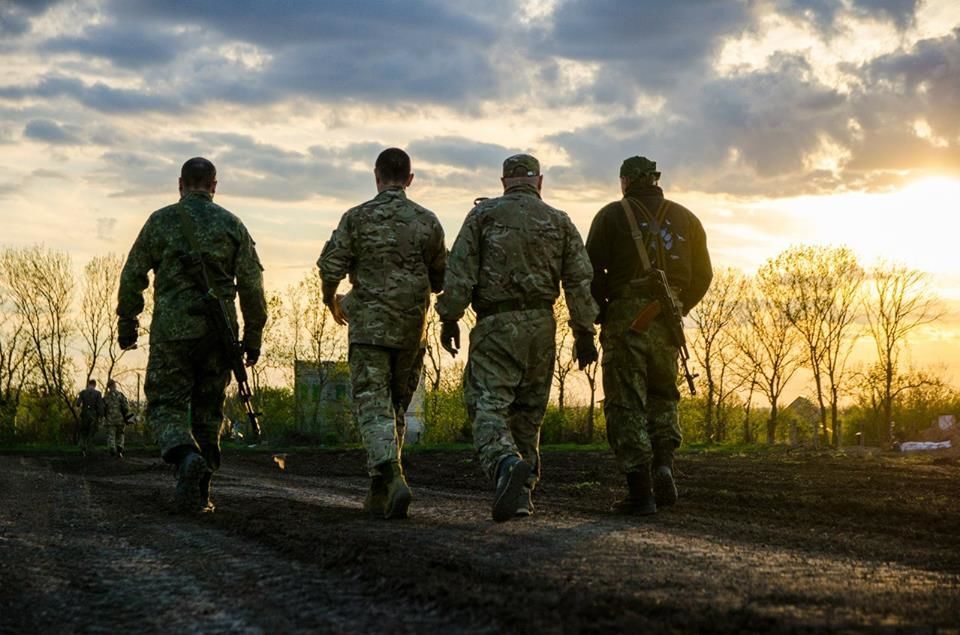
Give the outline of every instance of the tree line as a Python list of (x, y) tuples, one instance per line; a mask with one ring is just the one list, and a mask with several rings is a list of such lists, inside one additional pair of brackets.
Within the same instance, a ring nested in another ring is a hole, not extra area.
[[(939, 368), (915, 368), (906, 361), (910, 335), (939, 316), (937, 299), (926, 274), (891, 262), (864, 268), (846, 247), (795, 246), (770, 259), (752, 276), (730, 268), (718, 270), (709, 292), (687, 318), (687, 337), (698, 368), (698, 398), (685, 397), (681, 410), (688, 441), (805, 442), (838, 446), (859, 433), (871, 444), (890, 440), (890, 422), (899, 416), (927, 421), (933, 412), (960, 402)], [(129, 392), (142, 374), (143, 356), (120, 351), (116, 343), (115, 305), (122, 258), (113, 254), (93, 257), (76, 276), (69, 254), (36, 246), (0, 251), (0, 441), (64, 441), (71, 438), (78, 415), (74, 405), (77, 389), (88, 378), (115, 379)], [(294, 388), (294, 367), (310, 368), (321, 385), (346, 373), (346, 329), (337, 326), (322, 301), (319, 276), (311, 270), (298, 282), (268, 293), (269, 320), (264, 333), (263, 353), (251, 376), (270, 436), (298, 442), (295, 420), (318, 417), (317, 402), (299, 398)], [(553, 399), (543, 433), (552, 441), (600, 441), (605, 433), (600, 400), (603, 371), (599, 364), (577, 372), (567, 312), (561, 296), (555, 308), (557, 328)], [(432, 308), (426, 325), (424, 366), (426, 439), (437, 441), (466, 440), (470, 434), (462, 399), (462, 360), (449, 358), (439, 345), (439, 318)], [(807, 429), (785, 410), (784, 393), (800, 385), (812, 396), (818, 417)], [(872, 363), (849, 363), (856, 342), (871, 341), (875, 353)], [(152, 293), (148, 288), (146, 309), (141, 320), (141, 346), (148, 346)], [(356, 440), (351, 422), (337, 420), (334, 427), (337, 440)], [(471, 328), (476, 318), (469, 311), (463, 325)]]

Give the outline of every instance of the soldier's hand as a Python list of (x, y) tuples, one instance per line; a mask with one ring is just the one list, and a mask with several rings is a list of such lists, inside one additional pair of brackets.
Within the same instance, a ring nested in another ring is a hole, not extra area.
[(458, 322), (453, 320), (442, 321), (440, 338), (441, 346), (455, 358), (460, 348), (460, 331)]
[(342, 326), (348, 324), (348, 319), (346, 314), (343, 310), (341, 302), (344, 296), (343, 294), (336, 294), (328, 306), (335, 322)]
[(260, 349), (250, 348), (245, 348), (246, 366), (250, 367), (256, 364), (259, 359), (261, 353)]
[(138, 335), (138, 322), (134, 319), (120, 319), (118, 322), (118, 344), (121, 350), (133, 350), (136, 346)]
[(575, 353), (578, 364), (579, 370), (583, 370), (588, 366), (598, 361), (599, 355), (594, 339), (593, 333), (582, 333), (575, 336)]

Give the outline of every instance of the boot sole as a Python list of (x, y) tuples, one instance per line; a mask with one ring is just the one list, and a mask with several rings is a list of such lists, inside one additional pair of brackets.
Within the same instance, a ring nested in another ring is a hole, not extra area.
[(653, 489), (657, 505), (660, 507), (668, 507), (674, 505), (677, 501), (678, 497), (678, 493), (674, 479), (670, 476), (657, 473), (653, 479)]
[(407, 518), (409, 506), (412, 500), (412, 493), (409, 487), (403, 486), (397, 490), (393, 497), (388, 499), (383, 516), (384, 519), (400, 519)]
[(201, 507), (200, 492), (200, 481), (207, 468), (205, 461), (200, 458), (191, 461), (182, 477), (178, 481), (176, 489), (175, 500), (176, 505), (179, 510), (185, 512), (193, 512), (200, 511)]
[(506, 487), (495, 499), (492, 511), (493, 521), (498, 522), (504, 522), (515, 517), (517, 510), (516, 502), (521, 490), (526, 483), (532, 471), (530, 464), (525, 461), (521, 461), (514, 466), (509, 475)]

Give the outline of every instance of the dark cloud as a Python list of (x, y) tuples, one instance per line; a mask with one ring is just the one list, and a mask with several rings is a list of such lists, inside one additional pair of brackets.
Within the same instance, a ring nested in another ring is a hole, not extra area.
[(505, 158), (517, 152), (496, 144), (480, 142), (461, 137), (445, 136), (427, 138), (414, 141), (409, 145), (408, 149), (414, 163), (421, 160), (472, 171), (480, 169), (487, 169), (492, 166), (499, 167)]
[(656, 90), (676, 84), (684, 75), (702, 71), (711, 60), (723, 37), (738, 33), (749, 25), (750, 7), (744, 2), (724, 0), (696, 0), (680, 2), (665, 2), (661, 0), (572, 0), (561, 4), (553, 18), (553, 28), (544, 44), (545, 50), (533, 51), (580, 61), (604, 63), (604, 67), (595, 86), (591, 88), (598, 101), (612, 100), (625, 89)]
[(853, 0), (849, 6), (836, 0), (779, 0), (775, 5), (778, 10), (786, 14), (805, 18), (815, 24), (818, 29), (830, 32), (836, 31), (840, 27), (838, 23), (842, 17), (850, 16), (860, 18), (871, 18), (890, 22), (902, 30), (914, 24), (917, 10), (921, 0)]
[(35, 98), (49, 99), (63, 97), (70, 98), (93, 110), (108, 113), (153, 112), (177, 112), (183, 109), (183, 104), (177, 97), (148, 90), (144, 91), (114, 88), (100, 82), (89, 84), (77, 79), (55, 75), (43, 77), (33, 85), (0, 87), (0, 98), (16, 99)]
[(54, 5), (60, 3), (62, 0), (3, 0), (0, 4), (0, 35), (15, 36), (21, 35), (29, 31), (31, 26), (31, 18), (42, 14)]
[(64, 126), (54, 121), (47, 119), (35, 119), (28, 122), (24, 129), (24, 137), (34, 141), (38, 141), (56, 145), (79, 145), (81, 141), (74, 132), (70, 131)]
[(115, 66), (124, 68), (135, 69), (166, 64), (176, 58), (179, 53), (190, 48), (184, 44), (182, 36), (176, 33), (158, 29), (148, 24), (141, 25), (131, 23), (117, 24), (98, 24), (87, 29), (79, 36), (57, 37), (44, 42), (40, 50), (50, 53), (74, 53), (82, 55), (107, 59)]

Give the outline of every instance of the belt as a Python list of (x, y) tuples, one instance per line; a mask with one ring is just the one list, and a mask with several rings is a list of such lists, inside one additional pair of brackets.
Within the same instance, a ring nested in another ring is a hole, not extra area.
[(477, 321), (501, 313), (515, 311), (538, 310), (548, 310), (552, 311), (554, 304), (554, 300), (509, 300), (486, 305), (481, 309), (476, 309)]

